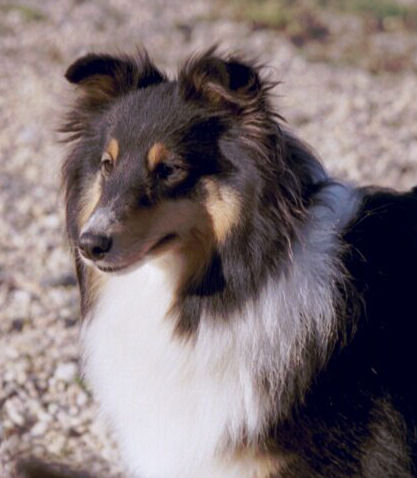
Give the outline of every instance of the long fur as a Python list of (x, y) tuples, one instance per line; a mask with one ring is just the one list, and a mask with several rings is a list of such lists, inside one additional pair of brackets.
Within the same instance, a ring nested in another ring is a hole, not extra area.
[[(102, 396), (103, 411), (110, 417), (133, 471), (139, 476), (223, 476), (210, 465), (218, 449), (241, 446), (243, 436), (248, 444), (255, 446), (263, 439), (271, 420), (288, 415), (295, 402), (304, 394), (314, 372), (326, 362), (337, 327), (334, 301), (339, 295), (335, 288), (341, 281), (338, 253), (338, 229), (356, 208), (356, 202), (351, 192), (338, 185), (325, 192), (331, 198), (334, 210), (323, 204), (313, 209), (314, 224), (305, 232), (308, 242), (296, 245), (291, 263), (280, 281), (271, 276), (257, 298), (246, 303), (242, 309), (219, 323), (203, 310), (198, 333), (191, 343), (173, 340), (175, 319), (169, 317), (169, 309), (175, 290), (172, 270), (179, 270), (174, 258), (163, 258), (169, 263), (160, 265), (153, 261), (126, 275), (110, 278), (84, 328), (83, 339), (87, 357), (87, 375), (98, 396)], [(348, 205), (339, 205), (336, 201), (349, 199)], [(140, 390), (147, 390), (142, 398)]]
[[(310, 149), (287, 131), (268, 98), (272, 84), (262, 79), (259, 67), (237, 57), (222, 57), (212, 49), (186, 62), (175, 81), (168, 81), (143, 52), (136, 58), (87, 55), (71, 66), (66, 77), (80, 87), (81, 95), (63, 127), (73, 145), (64, 165), (68, 232), (73, 248), (81, 290), (83, 321), (82, 337), (86, 375), (116, 436), (130, 474), (137, 477), (230, 478), (381, 476), (412, 476), (415, 442), (414, 387), (398, 383), (380, 370), (386, 337), (377, 330), (396, 330), (387, 311), (393, 309), (387, 296), (377, 305), (375, 297), (388, 292), (394, 273), (403, 273), (394, 280), (409, 280), (412, 265), (417, 263), (417, 195), (354, 189), (330, 179)], [(407, 235), (408, 266), (405, 260), (396, 268), (370, 245), (399, 213), (412, 215), (398, 238)], [(414, 315), (407, 287), (394, 286), (392, 301), (402, 301), (401, 314)], [(369, 225), (368, 217), (375, 215), (383, 222), (375, 226)], [(397, 334), (395, 347), (401, 347), (401, 334)], [(385, 282), (378, 282), (380, 273), (389, 277)], [(382, 341), (375, 345), (372, 330)], [(390, 459), (385, 453), (395, 449)]]

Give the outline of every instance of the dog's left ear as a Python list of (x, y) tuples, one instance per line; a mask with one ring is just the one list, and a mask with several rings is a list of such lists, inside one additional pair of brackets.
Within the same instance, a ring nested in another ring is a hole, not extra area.
[(258, 102), (263, 102), (266, 89), (259, 75), (258, 68), (244, 61), (234, 57), (224, 59), (214, 54), (214, 48), (202, 55), (189, 60), (179, 74), (179, 85), (181, 93), (186, 100), (196, 101), (214, 109), (222, 109), (232, 111), (238, 111), (253, 106)]
[(116, 57), (105, 54), (88, 54), (75, 61), (67, 70), (65, 74), (66, 79), (71, 83), (79, 85), (86, 96), (93, 103), (106, 103), (117, 97), (139, 88), (144, 88), (153, 84), (158, 84), (166, 79), (164, 75), (153, 65), (145, 51), (141, 51), (135, 56), (126, 56)]

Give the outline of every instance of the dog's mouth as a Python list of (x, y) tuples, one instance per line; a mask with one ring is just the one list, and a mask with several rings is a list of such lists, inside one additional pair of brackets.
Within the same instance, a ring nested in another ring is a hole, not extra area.
[(151, 253), (161, 249), (165, 246), (172, 242), (178, 237), (177, 234), (173, 233), (169, 233), (164, 236), (158, 241), (149, 249), (148, 253)]
[(122, 257), (124, 254), (118, 254), (115, 258), (111, 259), (111, 252), (108, 258), (105, 257), (101, 259), (94, 261), (86, 257), (81, 254), (88, 264), (92, 265), (104, 273), (115, 273), (128, 271), (138, 265), (146, 258), (163, 251), (164, 248), (174, 242), (179, 237), (174, 233), (170, 233), (165, 235), (155, 242), (143, 245), (141, 249), (127, 255), (127, 257)]
[(113, 266), (109, 266), (97, 264), (93, 264), (102, 272), (109, 273), (114, 273), (125, 270), (129, 267), (129, 265)]

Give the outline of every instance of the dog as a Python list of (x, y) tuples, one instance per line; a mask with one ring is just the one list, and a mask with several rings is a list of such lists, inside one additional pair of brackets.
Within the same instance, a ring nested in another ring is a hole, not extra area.
[(357, 188), (330, 178), (311, 149), (290, 132), (272, 104), (271, 89), (276, 85), (265, 77), (262, 67), (240, 56), (220, 54), (215, 47), (189, 58), (173, 80), (156, 67), (144, 50), (131, 55), (88, 54), (71, 64), (65, 78), (77, 88), (77, 98), (62, 127), (70, 146), (63, 167), (67, 228), (80, 286), (85, 375), (117, 439), (129, 476), (140, 478), (269, 478), (416, 477), (417, 411), (417, 305), (417, 189), (402, 193), (373, 187)]

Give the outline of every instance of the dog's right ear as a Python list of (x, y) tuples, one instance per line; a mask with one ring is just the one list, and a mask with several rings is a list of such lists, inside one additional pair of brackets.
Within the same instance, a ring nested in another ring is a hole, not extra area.
[(153, 64), (145, 51), (140, 51), (135, 57), (127, 56), (116, 57), (105, 54), (88, 54), (75, 61), (67, 70), (65, 74), (66, 79), (71, 83), (78, 85), (86, 96), (90, 104), (107, 103), (115, 98), (134, 90), (163, 82), (167, 78)]

